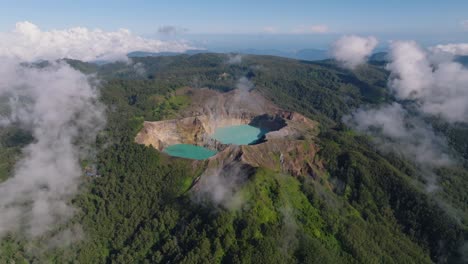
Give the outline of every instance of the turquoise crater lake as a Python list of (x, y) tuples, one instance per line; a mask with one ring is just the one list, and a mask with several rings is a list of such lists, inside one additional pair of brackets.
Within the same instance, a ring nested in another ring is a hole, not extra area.
[(163, 152), (171, 156), (179, 157), (198, 160), (203, 160), (213, 156), (218, 152), (213, 150), (212, 150), (202, 147), (194, 145), (188, 144), (177, 144), (166, 147), (163, 151)]
[(248, 125), (236, 125), (232, 126), (223, 127), (216, 129), (212, 137), (213, 138), (225, 144), (246, 145), (254, 143), (266, 133), (259, 128)]

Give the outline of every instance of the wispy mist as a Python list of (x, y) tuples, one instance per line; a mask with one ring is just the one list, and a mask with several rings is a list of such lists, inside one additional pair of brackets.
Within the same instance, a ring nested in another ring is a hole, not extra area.
[(213, 204), (227, 209), (234, 210), (239, 209), (243, 203), (243, 199), (242, 195), (239, 191), (242, 185), (246, 180), (249, 175), (249, 168), (238, 162), (231, 162), (227, 164), (208, 169), (203, 173), (200, 180), (196, 186), (196, 190), (192, 196), (196, 202)]
[[(0, 236), (16, 231), (23, 232), (32, 237), (38, 236), (52, 230), (70, 218), (75, 210), (70, 204), (70, 199), (77, 191), (83, 171), (79, 162), (91, 156), (97, 132), (105, 126), (104, 107), (99, 101), (99, 93), (91, 78), (72, 68), (67, 63), (55, 61), (64, 58), (76, 59), (85, 61), (102, 60), (127, 60), (126, 53), (137, 50), (153, 52), (168, 51), (184, 51), (191, 48), (187, 43), (175, 41), (169, 42), (139, 37), (124, 29), (114, 32), (106, 32), (98, 29), (92, 30), (80, 27), (61, 30), (43, 31), (30, 22), (20, 22), (12, 32), (0, 33), (0, 57), (2, 61), (0, 68), (0, 97), (6, 98), (9, 110), (0, 117), (0, 126), (16, 125), (29, 130), (35, 140), (22, 149), (22, 156), (15, 166), (13, 176), (0, 184)], [(56, 234), (51, 240), (63, 243), (76, 233), (77, 228)], [(145, 68), (139, 63), (133, 65), (135, 72), (145, 74)], [(48, 59), (47, 63), (36, 64), (31, 63)]]
[(389, 87), (394, 91), (396, 96), (401, 99), (415, 100), (419, 105), (419, 110), (428, 114), (439, 116), (450, 122), (468, 122), (468, 70), (460, 64), (451, 60), (453, 57), (442, 56), (436, 52), (430, 52), (421, 48), (417, 43), (411, 41), (409, 42), (394, 42), (391, 46), (391, 63), (387, 65), (387, 69), (392, 73), (389, 82)]
[[(396, 41), (391, 43), (390, 50), (390, 61), (386, 68), (390, 73), (388, 86), (398, 100), (406, 101), (404, 104), (395, 103), (374, 108), (362, 107), (343, 119), (347, 124), (359, 131), (372, 135), (379, 148), (383, 150), (390, 150), (416, 162), (427, 170), (427, 174), (433, 176), (431, 169), (440, 166), (448, 165), (453, 162), (449, 156), (450, 151), (445, 138), (441, 135), (437, 135), (430, 124), (426, 123), (421, 116), (434, 116), (450, 122), (468, 122), (468, 69), (454, 61), (454, 55), (438, 48), (423, 49), (415, 41)], [(404, 105), (411, 105), (411, 114), (406, 110)]]
[(232, 53), (228, 54), (228, 57), (227, 64), (240, 64), (242, 61), (243, 56), (240, 54), (230, 54)]
[(94, 142), (97, 132), (104, 126), (105, 122), (102, 105), (97, 101), (98, 93), (94, 86), (90, 85), (88, 77), (63, 63), (52, 63), (48, 66), (40, 68), (5, 59), (0, 66), (0, 96), (6, 96), (10, 98), (10, 114), (2, 119), (10, 121), (4, 123), (16, 124), (29, 128), (34, 138), (34, 142), (25, 147), (22, 151), (22, 157), (16, 164), (13, 177), (0, 184), (0, 236), (9, 231), (18, 230), (23, 231), (32, 236), (40, 235), (50, 230), (71, 217), (75, 211), (69, 204), (69, 198), (76, 193), (82, 171), (79, 161), (89, 153), (89, 147)]
[[(242, 78), (239, 78), (236, 84), (236, 95), (233, 99), (232, 109), (233, 108), (239, 108), (239, 110), (241, 110), (243, 105), (244, 106), (249, 106), (247, 109), (248, 109), (252, 108), (250, 106), (255, 106), (256, 102), (252, 101), (252, 99), (250, 95), (250, 91), (254, 90), (254, 85), (249, 79), (245, 77), (240, 77)], [(231, 110), (235, 110), (237, 109), (233, 109)]]
[(386, 105), (376, 109), (370, 109), (360, 108), (350, 115), (345, 117), (344, 121), (349, 125), (361, 132), (372, 135), (374, 140), (382, 150), (395, 152), (406, 158), (413, 160), (428, 167), (448, 165), (452, 163), (449, 157), (447, 144), (444, 138), (435, 134), (432, 128), (416, 117), (412, 117), (399, 103), (394, 103), (390, 105)]
[[(433, 47), (431, 47), (431, 50), (434, 52), (440, 52), (440, 51), (448, 53), (455, 55), (468, 55), (468, 43), (451, 43), (449, 44), (437, 45)], [(467, 22), (466, 24), (468, 24), (468, 23), (466, 20), (465, 22)]]
[(140, 76), (145, 76), (147, 73), (147, 71), (143, 63), (139, 62), (132, 64), (132, 67), (136, 74), (138, 74)]

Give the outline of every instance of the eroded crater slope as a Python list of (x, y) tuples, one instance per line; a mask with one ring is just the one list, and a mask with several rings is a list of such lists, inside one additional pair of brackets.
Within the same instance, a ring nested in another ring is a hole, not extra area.
[[(184, 93), (191, 97), (191, 106), (179, 113), (179, 117), (175, 119), (152, 122), (145, 122), (142, 130), (136, 136), (136, 142), (141, 144), (150, 145), (161, 151), (169, 146), (177, 144), (190, 144), (218, 151), (218, 153), (209, 159), (208, 166), (213, 167), (230, 162), (239, 162), (255, 167), (264, 167), (278, 171), (288, 172), (297, 175), (309, 174), (314, 175), (318, 166), (314, 159), (317, 149), (313, 143), (313, 139), (317, 132), (317, 126), (315, 122), (297, 113), (282, 110), (265, 99), (259, 94), (253, 91), (245, 91), (237, 89), (227, 93), (223, 93), (208, 89), (185, 89)], [(225, 144), (215, 139), (213, 135), (217, 129), (237, 125), (249, 125), (258, 128), (262, 131), (258, 139), (250, 144), (240, 146)]]

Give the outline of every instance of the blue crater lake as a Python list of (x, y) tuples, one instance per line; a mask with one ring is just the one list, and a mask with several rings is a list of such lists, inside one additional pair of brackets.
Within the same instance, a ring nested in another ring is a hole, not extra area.
[(202, 147), (194, 145), (188, 144), (177, 144), (166, 147), (163, 151), (163, 152), (171, 156), (179, 157), (198, 160), (203, 160), (213, 156), (218, 152), (213, 150), (212, 150)]
[(246, 145), (253, 143), (260, 138), (266, 133), (259, 128), (248, 125), (237, 125), (233, 126), (223, 127), (216, 129), (212, 137), (217, 140), (225, 144)]

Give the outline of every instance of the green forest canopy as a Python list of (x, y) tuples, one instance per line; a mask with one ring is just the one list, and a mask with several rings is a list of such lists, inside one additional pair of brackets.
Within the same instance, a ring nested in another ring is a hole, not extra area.
[[(147, 73), (142, 76), (126, 63), (114, 63), (98, 66), (78, 61), (68, 61), (72, 66), (86, 73), (96, 73), (102, 80), (101, 99), (108, 107), (108, 124), (97, 140), (98, 153), (96, 161), (99, 177), (87, 178), (81, 192), (72, 202), (79, 210), (73, 221), (57, 229), (64, 229), (79, 223), (85, 235), (82, 240), (67, 247), (60, 247), (39, 253), (31, 248), (39, 247), (52, 233), (29, 243), (19, 234), (11, 234), (0, 243), (0, 262), (111, 263), (343, 263), (421, 263), (461, 261), (460, 247), (467, 236), (468, 202), (467, 137), (468, 128), (465, 124), (451, 125), (436, 119), (430, 120), (436, 129), (445, 135), (460, 161), (458, 165), (441, 168), (437, 171), (442, 186), (440, 192), (428, 195), (420, 185), (421, 172), (415, 164), (395, 155), (378, 152), (368, 137), (353, 132), (340, 121), (343, 116), (362, 104), (378, 104), (394, 100), (386, 88), (387, 72), (379, 65), (366, 65), (351, 71), (338, 68), (333, 61), (307, 62), (268, 56), (245, 56), (240, 64), (227, 64), (225, 54), (198, 54), (166, 57), (133, 58), (144, 65)], [(133, 139), (145, 120), (159, 120), (170, 117), (189, 103), (187, 98), (175, 97), (174, 92), (181, 87), (207, 87), (223, 91), (233, 89), (238, 78), (246, 76), (253, 81), (257, 90), (280, 107), (301, 113), (320, 122), (321, 132), (316, 142), (306, 142), (321, 146), (319, 155), (326, 165), (326, 174), (316, 179), (309, 177), (294, 177), (260, 168), (253, 173), (241, 188), (246, 203), (237, 210), (229, 210), (213, 204), (194, 202), (187, 187), (201, 173), (203, 166), (194, 170), (188, 160), (170, 158), (154, 149), (134, 143)], [(0, 179), (6, 179), (10, 174), (21, 147), (33, 140), (26, 131), (12, 128), (0, 133)], [(458, 208), (455, 213), (443, 205)], [(227, 72), (226, 78), (218, 77)]]

